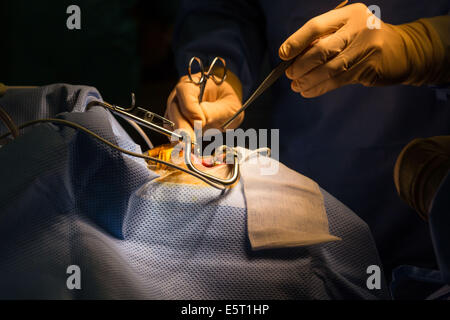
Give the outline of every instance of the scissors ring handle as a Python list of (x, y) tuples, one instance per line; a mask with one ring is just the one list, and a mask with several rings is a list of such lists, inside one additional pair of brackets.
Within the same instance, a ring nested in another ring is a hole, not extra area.
[[(210, 66), (208, 71), (206, 75), (207, 78), (211, 77), (217, 86), (221, 84), (225, 81), (227, 74), (227, 70), (226, 63), (224, 59), (220, 57), (215, 57)], [(223, 74), (221, 76), (217, 76), (217, 75), (213, 73), (213, 69), (217, 67), (218, 67), (219, 62), (219, 60), (222, 65), (223, 70)]]
[[(194, 56), (191, 59), (188, 66), (188, 76), (191, 82), (192, 81), (194, 83), (198, 85), (203, 83), (205, 80), (205, 73), (203, 64), (200, 58)], [(199, 80), (195, 81), (192, 76), (192, 65), (195, 60), (199, 66), (201, 75)]]

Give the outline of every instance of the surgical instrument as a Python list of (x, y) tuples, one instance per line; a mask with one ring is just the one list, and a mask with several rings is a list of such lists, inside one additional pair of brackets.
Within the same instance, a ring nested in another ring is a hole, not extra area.
[(5, 125), (9, 130), (11, 135), (15, 138), (18, 137), (19, 133), (19, 131), (16, 125), (10, 116), (4, 109), (0, 107), (0, 120), (2, 120)]
[[(183, 132), (180, 134), (165, 128), (150, 121), (154, 118), (160, 119), (164, 124), (171, 123), (171, 122), (163, 117), (141, 108), (137, 108), (135, 105), (135, 97), (132, 93), (132, 106), (129, 108), (124, 108), (101, 101), (92, 101), (87, 105), (86, 110), (88, 110), (94, 106), (101, 106), (109, 110), (115, 114), (126, 119), (130, 119), (135, 122), (152, 130), (165, 135), (170, 138), (172, 142), (185, 142), (184, 159), (186, 165), (191, 173), (196, 173), (196, 177), (200, 176), (208, 181), (207, 183), (217, 188), (217, 184), (226, 187), (233, 185), (239, 179), (239, 164), (237, 152), (233, 150), (233, 170), (230, 178), (226, 179), (219, 178), (197, 169), (192, 163), (191, 158), (192, 145), (196, 146), (196, 144), (192, 142), (190, 137), (187, 133)], [(136, 109), (139, 109), (147, 114), (147, 117), (143, 119), (129, 112)], [(226, 153), (227, 155), (231, 148), (226, 148)], [(180, 169), (179, 165), (174, 168)], [(155, 157), (149, 160), (154, 161)]]
[[(226, 62), (223, 58), (219, 57), (215, 57), (212, 63), (211, 63), (207, 72), (205, 72), (205, 69), (201, 59), (195, 56), (190, 59), (188, 69), (188, 76), (191, 82), (195, 84), (200, 86), (199, 102), (202, 102), (202, 100), (208, 78), (212, 78), (216, 85), (221, 85), (225, 81), (227, 74)], [(192, 64), (196, 61), (199, 67), (200, 71), (200, 80), (194, 80), (192, 73)], [(220, 77), (213, 73), (214, 68), (218, 67), (217, 65), (219, 61), (222, 65), (223, 73)]]
[[(225, 129), (245, 110), (249, 107), (254, 100), (255, 100), (273, 84), (286, 70), (295, 61), (298, 55), (290, 60), (280, 62), (270, 73), (247, 100), (239, 110), (222, 125), (222, 128)], [(349, 2), (346, 0), (339, 4), (334, 10), (338, 9), (344, 6)]]
[(36, 86), (6, 86), (5, 84), (1, 83), (0, 84), (0, 96), (3, 96), (6, 92), (7, 91), (11, 89), (25, 89), (36, 88)]
[[(149, 113), (146, 120), (141, 118), (126, 111), (137, 109), (134, 104), (134, 94), (131, 108), (124, 108), (101, 101), (92, 101), (86, 106), (86, 111), (95, 106), (100, 106), (109, 110), (113, 113), (122, 117), (133, 121), (152, 130), (170, 137), (172, 141), (184, 142), (184, 159), (187, 169), (172, 163), (164, 161), (160, 159), (129, 151), (118, 146), (101, 137), (88, 129), (76, 123), (61, 119), (55, 119), (51, 118), (34, 120), (26, 123), (16, 128), (19, 130), (40, 123), (55, 123), (65, 125), (81, 131), (90, 135), (111, 147), (123, 153), (136, 157), (142, 158), (148, 161), (159, 163), (191, 175), (216, 188), (222, 190), (233, 185), (238, 179), (240, 174), (238, 154), (233, 148), (226, 147), (225, 154), (233, 157), (233, 168), (229, 178), (220, 178), (207, 173), (196, 168), (192, 162), (191, 156), (192, 152), (192, 145), (196, 145), (191, 142), (190, 136), (185, 132), (178, 134), (147, 120), (155, 118), (162, 120), (165, 124), (168, 120), (143, 109), (142, 110)], [(7, 134), (0, 136), (0, 140), (12, 134), (16, 135), (14, 130), (10, 130)]]
[[(95, 106), (101, 106), (109, 110), (115, 114), (125, 119), (129, 119), (136, 122), (145, 127), (162, 134), (170, 138), (173, 137), (180, 141), (183, 137), (179, 134), (171, 131), (163, 127), (152, 122), (155, 118), (161, 120), (163, 125), (168, 125), (173, 128), (173, 122), (154, 113), (146, 110), (142, 108), (136, 107), (135, 102), (135, 96), (132, 92), (132, 104), (130, 108), (125, 108), (110, 104), (106, 102), (94, 100), (89, 103), (86, 108), (86, 111)], [(144, 113), (144, 116), (142, 118), (138, 116), (130, 113), (136, 110)]]

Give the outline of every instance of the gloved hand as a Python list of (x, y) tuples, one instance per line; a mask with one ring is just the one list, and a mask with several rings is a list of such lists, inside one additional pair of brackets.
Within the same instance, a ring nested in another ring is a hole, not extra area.
[(435, 196), (443, 180), (449, 172), (450, 168), (450, 136), (438, 136), (424, 139), (416, 139), (409, 143), (401, 152), (397, 159), (394, 170), (394, 182), (399, 195), (404, 201), (418, 212), (423, 219), (428, 220), (428, 216)]
[[(374, 86), (396, 84), (406, 84), (421, 85), (425, 83), (436, 83), (448, 81), (449, 70), (448, 59), (448, 40), (442, 41), (448, 37), (449, 16), (426, 19), (422, 19), (412, 23), (396, 26), (385, 23), (380, 20), (363, 4), (358, 3), (328, 12), (312, 19), (287, 39), (279, 49), (279, 55), (281, 59), (288, 60), (298, 56), (294, 62), (286, 71), (287, 77), (292, 80), (291, 89), (305, 97), (315, 97), (347, 84), (359, 83), (368, 86)], [(370, 29), (369, 25), (377, 25), (381, 27)], [(439, 24), (433, 23), (437, 19), (441, 19)]]
[[(176, 128), (183, 129), (189, 133), (192, 139), (195, 139), (194, 132), (194, 121), (201, 121), (203, 131), (212, 128), (220, 128), (221, 125), (238, 110), (242, 107), (242, 87), (238, 77), (228, 70), (226, 80), (220, 85), (216, 85), (210, 78), (207, 82), (201, 104), (199, 100), (200, 86), (193, 83), (189, 80), (188, 76), (183, 76), (178, 83), (169, 96), (167, 103), (167, 107), (165, 117), (174, 122)], [(243, 120), (245, 114), (242, 114), (231, 123), (229, 129), (236, 128)], [(199, 77), (199, 73), (192, 76)]]

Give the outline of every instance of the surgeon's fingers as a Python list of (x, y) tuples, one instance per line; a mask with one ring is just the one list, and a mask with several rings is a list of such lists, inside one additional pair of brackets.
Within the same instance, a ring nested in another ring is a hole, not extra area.
[(302, 55), (298, 56), (294, 62), (286, 71), (286, 76), (290, 79), (294, 80), (300, 78), (315, 68), (325, 63), (343, 51), (346, 47), (348, 42), (346, 36), (340, 32), (338, 32), (320, 39), (308, 50)]
[(200, 106), (199, 96), (200, 92), (200, 86), (193, 83), (186, 77), (181, 78), (175, 88), (176, 92), (176, 97), (178, 101), (179, 110), (184, 117), (189, 120), (192, 127), (194, 126), (194, 121), (200, 121), (204, 124), (207, 122)]
[(351, 5), (336, 10), (332, 10), (326, 13), (316, 17), (310, 20), (287, 39), (279, 48), (279, 55), (282, 60), (288, 60), (293, 58), (302, 53), (306, 49), (308, 48), (313, 41), (325, 35), (333, 33), (340, 29), (347, 21), (353, 5)]
[[(220, 129), (224, 122), (234, 115), (236, 111), (240, 109), (242, 105), (240, 99), (236, 93), (233, 89), (227, 82), (222, 83), (217, 90), (217, 100), (206, 101), (201, 103), (201, 106), (206, 117), (207, 128), (218, 128)], [(241, 113), (228, 127), (229, 129), (233, 129), (239, 126), (242, 122), (244, 118), (244, 113)]]
[[(172, 118), (173, 116), (173, 112), (171, 112), (170, 108), (174, 107), (172, 105), (173, 101), (175, 98), (176, 94), (176, 90), (174, 89), (173, 89), (170, 94), (167, 100), (165, 114), (164, 112), (164, 117), (172, 121), (172, 122), (176, 119)], [(170, 128), (166, 125), (163, 126), (165, 126), (168, 128)]]
[(317, 97), (319, 96), (348, 84), (360, 83), (362, 78), (372, 78), (377, 76), (372, 67), (371, 69), (370, 63), (366, 64), (363, 60), (356, 61), (353, 65), (347, 64), (344, 58), (339, 60), (333, 61), (336, 67), (331, 67), (334, 71), (332, 76), (326, 76), (322, 77), (323, 81), (318, 80), (314, 85), (305, 85), (298, 90), (304, 98), (310, 98)]
[[(231, 84), (226, 81), (219, 85), (218, 85), (212, 81), (207, 81), (202, 101), (199, 105), (202, 115), (204, 116), (205, 122), (202, 123), (204, 128), (208, 129), (211, 128), (216, 128), (221, 129), (221, 125), (232, 116), (235, 112), (241, 108), (241, 99), (238, 94), (233, 88)], [(242, 122), (244, 114), (242, 114), (231, 124), (231, 128), (237, 127)]]
[[(330, 79), (332, 79), (343, 73), (347, 75), (355, 75), (358, 65), (363, 63), (370, 58), (370, 56), (358, 48), (349, 47), (337, 56), (326, 63), (314, 69), (302, 77), (293, 81), (291, 86), (293, 91), (304, 93)], [(344, 85), (348, 83), (343, 83), (340, 85)]]
[(300, 92), (303, 97), (308, 98), (312, 98), (320, 96), (326, 93), (339, 88), (345, 85), (357, 83), (354, 76), (354, 71), (353, 70), (342, 73), (321, 83), (320, 84)]
[(188, 119), (184, 117), (180, 109), (179, 103), (176, 94), (175, 88), (169, 96), (166, 110), (165, 117), (173, 122), (176, 129), (181, 129), (185, 131), (190, 135), (191, 139), (195, 139), (195, 135), (194, 132), (193, 127)]

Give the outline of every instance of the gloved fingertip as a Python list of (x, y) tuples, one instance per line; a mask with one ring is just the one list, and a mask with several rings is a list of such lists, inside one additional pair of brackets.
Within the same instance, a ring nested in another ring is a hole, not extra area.
[(291, 89), (295, 92), (299, 93), (300, 92), (300, 88), (297, 82), (297, 80), (296, 82), (295, 80), (291, 82)]
[(286, 69), (285, 74), (288, 79), (294, 80), (292, 74), (292, 67), (288, 67), (290, 68)]
[(310, 99), (311, 98), (315, 98), (321, 95), (322, 94), (318, 91), (314, 89), (309, 89), (305, 90), (301, 90), (300, 93), (302, 96), (302, 97)]
[(279, 50), (279, 57), (284, 60), (288, 60), (290, 55), (291, 47), (289, 43), (286, 43), (282, 45)]
[(304, 91), (300, 91), (302, 92), (299, 92), (302, 97), (305, 98), (312, 98)]

